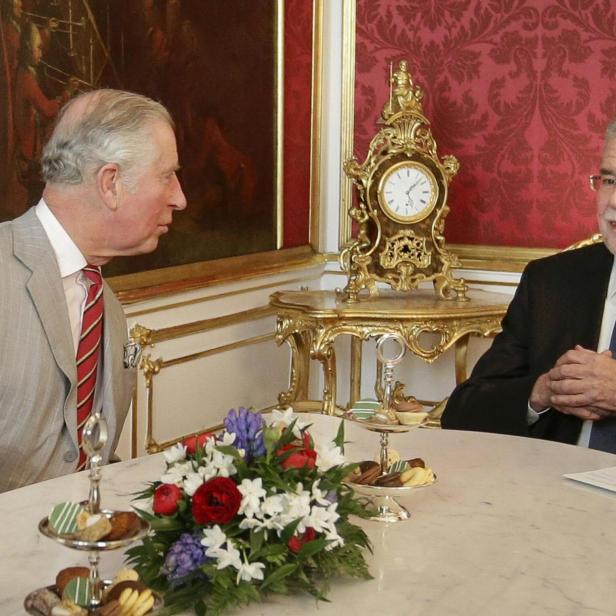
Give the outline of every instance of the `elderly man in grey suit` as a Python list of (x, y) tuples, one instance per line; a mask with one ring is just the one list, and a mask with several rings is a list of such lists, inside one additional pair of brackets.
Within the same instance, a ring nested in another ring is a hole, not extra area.
[(100, 411), (107, 421), (110, 435), (102, 454), (105, 461), (113, 454), (130, 404), (135, 379), (134, 368), (124, 366), (123, 355), (128, 332), (122, 308), (100, 275), (100, 266), (116, 256), (146, 253), (156, 249), (160, 236), (168, 231), (174, 211), (183, 209), (187, 204), (176, 175), (178, 159), (172, 120), (163, 106), (143, 96), (115, 90), (98, 90), (76, 97), (62, 110), (53, 133), (44, 150), (41, 163), (45, 187), (41, 201), (17, 219), (0, 225), (0, 468), (0, 492), (82, 469), (86, 463), (80, 437), (84, 422), (91, 413)]

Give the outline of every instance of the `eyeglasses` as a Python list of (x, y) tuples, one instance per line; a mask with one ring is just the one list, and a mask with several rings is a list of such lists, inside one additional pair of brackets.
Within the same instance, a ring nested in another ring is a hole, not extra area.
[(590, 175), (589, 178), (590, 186), (593, 191), (598, 191), (601, 189), (612, 190), (616, 188), (616, 177), (608, 175)]

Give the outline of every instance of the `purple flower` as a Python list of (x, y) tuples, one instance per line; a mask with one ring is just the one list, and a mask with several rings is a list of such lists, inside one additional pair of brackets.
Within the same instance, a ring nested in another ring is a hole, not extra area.
[(249, 460), (254, 457), (265, 455), (266, 451), (263, 436), (264, 421), (260, 413), (255, 412), (248, 410), (241, 406), (237, 411), (231, 409), (224, 421), (225, 428), (228, 433), (232, 433), (236, 435), (234, 446), (245, 450), (245, 459)]
[(200, 536), (183, 533), (177, 541), (172, 544), (166, 556), (162, 572), (167, 578), (171, 582), (175, 581), (188, 575), (194, 571), (206, 561), (205, 550), (200, 541)]

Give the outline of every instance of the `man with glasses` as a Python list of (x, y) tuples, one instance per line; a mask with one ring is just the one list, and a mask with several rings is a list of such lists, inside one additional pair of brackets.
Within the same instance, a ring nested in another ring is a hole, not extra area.
[(600, 173), (590, 177), (590, 184), (596, 195), (598, 226), (604, 241), (528, 263), (502, 324), (502, 331), (476, 365), (469, 379), (453, 391), (442, 417), (443, 428), (485, 431), (541, 438), (579, 445), (616, 453), (616, 279), (616, 128), (616, 120), (607, 129)]

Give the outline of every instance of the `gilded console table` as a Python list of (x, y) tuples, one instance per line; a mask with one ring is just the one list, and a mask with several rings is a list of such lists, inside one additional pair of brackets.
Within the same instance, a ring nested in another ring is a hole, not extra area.
[[(510, 300), (509, 295), (473, 290), (467, 292), (467, 301), (442, 300), (430, 289), (418, 289), (409, 293), (381, 292), (378, 296), (368, 297), (356, 303), (347, 303), (334, 291), (283, 291), (272, 294), (270, 304), (277, 312), (276, 340), (278, 345), (289, 343), (292, 352), (290, 388), (279, 395), (279, 403), (285, 405), (308, 399), (310, 359), (319, 360), (324, 372), (324, 386), (321, 412), (335, 415), (336, 403), (336, 366), (334, 343), (337, 337), (345, 334), (351, 336), (351, 403), (360, 397), (362, 341), (388, 333), (396, 333), (403, 337), (412, 353), (430, 363), (451, 347), (455, 349), (456, 383), (466, 379), (466, 355), (470, 335), (491, 336), (500, 331), (500, 324)], [(420, 338), (423, 333), (436, 333), (439, 337), (435, 345), (423, 347)]]

